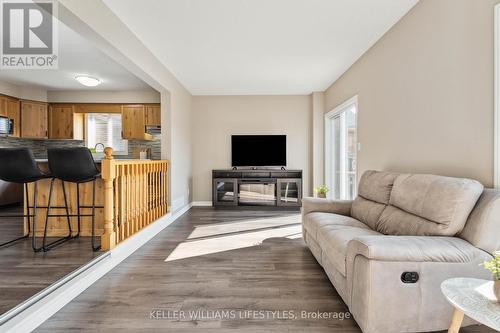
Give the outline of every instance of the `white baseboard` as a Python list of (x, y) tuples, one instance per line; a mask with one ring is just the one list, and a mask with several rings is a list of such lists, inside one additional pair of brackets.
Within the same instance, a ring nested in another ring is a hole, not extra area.
[(162, 217), (136, 234), (116, 246), (113, 250), (109, 251), (110, 255), (100, 261), (46, 296), (10, 319), (0, 327), (0, 332), (31, 332), (98, 280), (130, 255), (191, 208), (193, 204), (192, 202), (173, 214), (168, 214)]
[(210, 201), (194, 201), (193, 203), (192, 201), (192, 206), (195, 207), (203, 207), (212, 206), (212, 202)]

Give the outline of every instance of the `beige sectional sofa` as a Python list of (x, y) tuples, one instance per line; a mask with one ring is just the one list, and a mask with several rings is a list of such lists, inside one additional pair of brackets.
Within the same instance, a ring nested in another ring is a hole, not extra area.
[[(480, 267), (480, 263), (491, 258), (490, 253), (500, 248), (500, 191), (483, 188), (479, 182), (472, 180), (429, 175), (366, 171), (359, 181), (358, 197), (352, 201), (339, 201), (311, 198), (303, 199), (303, 238), (317, 260), (323, 267), (329, 278), (361, 328), (366, 333), (377, 332), (424, 332), (448, 329), (453, 309), (439, 291), (441, 282), (450, 277), (472, 277), (490, 279), (490, 274)], [(465, 319), (464, 326), (473, 323)]]

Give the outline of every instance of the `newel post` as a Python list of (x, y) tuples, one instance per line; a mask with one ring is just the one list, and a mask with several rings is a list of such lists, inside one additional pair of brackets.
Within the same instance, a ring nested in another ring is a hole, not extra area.
[(113, 191), (113, 181), (115, 178), (115, 168), (112, 154), (114, 149), (107, 147), (104, 150), (105, 156), (101, 162), (101, 173), (104, 184), (104, 232), (101, 238), (101, 246), (102, 250), (109, 250), (115, 247), (116, 243), (116, 237), (114, 229), (114, 212)]

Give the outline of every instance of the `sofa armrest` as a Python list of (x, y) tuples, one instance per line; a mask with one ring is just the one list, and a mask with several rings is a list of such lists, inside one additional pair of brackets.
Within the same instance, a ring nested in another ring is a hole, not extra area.
[(347, 260), (351, 265), (356, 255), (361, 255), (368, 259), (373, 260), (399, 262), (435, 262), (458, 263), (465, 263), (473, 261), (480, 257), (488, 259), (491, 255), (475, 247), (466, 241), (457, 237), (413, 236), (395, 236), (378, 235), (374, 236), (363, 236), (352, 239), (348, 244), (347, 255)]
[(312, 212), (321, 212), (337, 214), (341, 215), (350, 216), (351, 212), (352, 200), (334, 200), (317, 198), (307, 197), (302, 199), (302, 214), (305, 215)]

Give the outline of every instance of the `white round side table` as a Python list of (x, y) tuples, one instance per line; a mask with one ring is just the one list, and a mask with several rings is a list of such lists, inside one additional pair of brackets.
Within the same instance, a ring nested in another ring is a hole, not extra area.
[(455, 308), (448, 333), (458, 333), (464, 316), (464, 314), (478, 322), (498, 331), (500, 331), (500, 304), (496, 299), (493, 292), (493, 281), (470, 278), (453, 278), (444, 281), (441, 285), (441, 290), (445, 297)]

